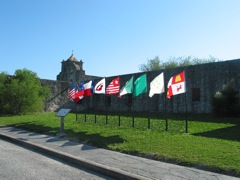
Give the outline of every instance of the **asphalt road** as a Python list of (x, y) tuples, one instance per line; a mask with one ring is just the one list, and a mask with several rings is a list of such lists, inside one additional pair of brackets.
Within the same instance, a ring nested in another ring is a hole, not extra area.
[(37, 180), (77, 180), (82, 179), (91, 180), (108, 179), (112, 179), (110, 178), (91, 171), (82, 168), (71, 166), (63, 162), (52, 159), (41, 154), (37, 153), (16, 145), (0, 139), (0, 180), (28, 180), (32, 179)]

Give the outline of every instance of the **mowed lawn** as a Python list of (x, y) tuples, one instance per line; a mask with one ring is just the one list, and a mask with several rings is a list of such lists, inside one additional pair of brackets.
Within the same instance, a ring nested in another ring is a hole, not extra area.
[[(83, 142), (99, 147), (121, 152), (174, 163), (186, 166), (190, 166), (202, 168), (217, 172), (238, 176), (240, 176), (240, 118), (216, 118), (206, 115), (188, 115), (188, 133), (185, 133), (185, 117), (180, 115), (168, 116), (168, 130), (166, 133), (166, 118), (163, 116), (155, 117), (151, 117), (149, 122), (147, 117), (135, 114), (134, 121), (131, 116), (108, 115), (107, 118), (104, 114), (100, 115), (90, 114), (79, 114), (77, 120), (75, 114), (70, 113), (65, 118), (65, 124), (64, 129), (69, 139), (76, 141)], [(60, 117), (56, 117), (54, 113), (40, 113), (38, 114), (33, 114), (17, 116), (4, 116), (0, 117), (0, 126), (12, 126), (28, 130), (51, 135), (55, 135), (59, 133), (60, 125)]]

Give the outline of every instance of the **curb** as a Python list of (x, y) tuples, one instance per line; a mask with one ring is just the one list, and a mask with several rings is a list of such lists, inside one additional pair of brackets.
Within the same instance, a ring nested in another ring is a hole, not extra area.
[(97, 172), (117, 179), (134, 180), (145, 180), (150, 179), (139, 175), (134, 174), (111, 167), (110, 167), (91, 161), (78, 157), (56, 150), (37, 144), (31, 142), (27, 142), (23, 140), (12, 137), (12, 136), (0, 133), (0, 139), (3, 139), (9, 141), (13, 143), (42, 153), (45, 154), (52, 156), (58, 159), (64, 160), (66, 162), (82, 167), (92, 170)]

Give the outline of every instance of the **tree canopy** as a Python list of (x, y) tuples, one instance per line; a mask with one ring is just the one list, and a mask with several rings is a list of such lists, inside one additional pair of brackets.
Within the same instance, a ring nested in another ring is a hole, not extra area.
[(0, 114), (20, 114), (30, 112), (34, 112), (41, 111), (43, 110), (44, 100), (50, 95), (50, 91), (48, 87), (42, 86), (40, 80), (35, 73), (29, 70), (25, 69), (21, 70), (16, 70), (14, 75), (10, 76), (6, 73), (2, 72), (0, 75)]
[(139, 70), (144, 72), (147, 71), (151, 71), (164, 69), (180, 67), (185, 67), (185, 66), (201, 64), (206, 63), (215, 62), (220, 61), (220, 60), (211, 56), (208, 59), (194, 58), (190, 56), (184, 57), (185, 56), (179, 57), (171, 57), (167, 60), (166, 61), (160, 60), (158, 56), (156, 56), (152, 59), (149, 59), (147, 62), (140, 65), (139, 66)]

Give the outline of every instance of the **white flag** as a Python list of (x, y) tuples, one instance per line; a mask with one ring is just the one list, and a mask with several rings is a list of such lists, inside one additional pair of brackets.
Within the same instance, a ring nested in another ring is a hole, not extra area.
[(106, 85), (105, 81), (106, 83), (105, 78), (104, 78), (98, 82), (95, 86), (94, 91), (94, 93), (99, 94), (105, 94), (105, 89)]
[(156, 77), (151, 81), (150, 86), (149, 97), (151, 97), (155, 94), (160, 94), (165, 92), (164, 85), (164, 76), (163, 71), (161, 74)]

